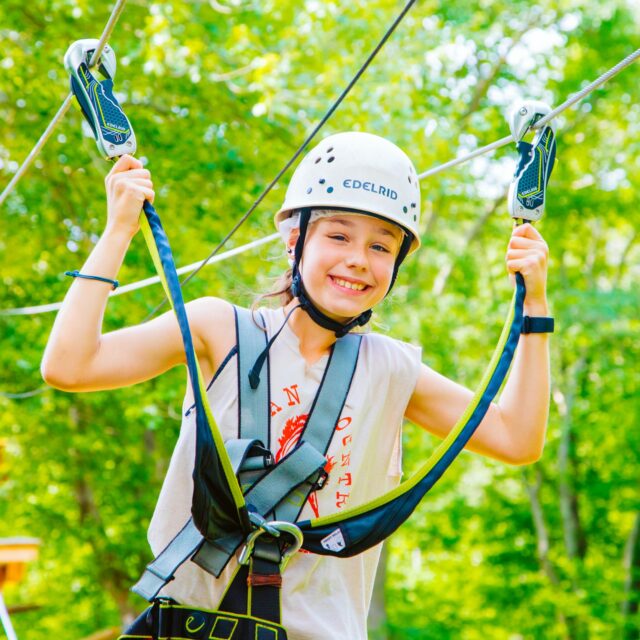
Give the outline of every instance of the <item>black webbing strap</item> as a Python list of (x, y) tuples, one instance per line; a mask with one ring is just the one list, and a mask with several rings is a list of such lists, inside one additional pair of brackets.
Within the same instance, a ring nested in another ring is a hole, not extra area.
[(154, 602), (118, 640), (167, 640), (171, 639), (210, 640), (287, 640), (286, 630), (279, 624), (257, 617), (233, 613), (219, 610), (215, 611), (184, 606), (170, 601), (159, 599)]
[(276, 539), (264, 535), (255, 543), (249, 564), (239, 566), (219, 606), (219, 610), (239, 614), (244, 614), (270, 621), (277, 624), (281, 623), (281, 606), (280, 597), (282, 584), (281, 565), (281, 550)]
[[(205, 540), (193, 521), (192, 517), (187, 522), (179, 532), (147, 567), (138, 582), (132, 587), (132, 591), (151, 601), (166, 584), (172, 580), (178, 567), (194, 555), (201, 559), (200, 565), (216, 576), (220, 574), (226, 563), (221, 564), (220, 558), (229, 558), (243, 541), (242, 534), (233, 532), (215, 541), (215, 545), (206, 542), (207, 548), (203, 554), (199, 553)], [(264, 449), (259, 441), (246, 439), (229, 441), (226, 445), (235, 473), (239, 472), (240, 468), (248, 462), (252, 465), (266, 467), (271, 457), (270, 451)]]

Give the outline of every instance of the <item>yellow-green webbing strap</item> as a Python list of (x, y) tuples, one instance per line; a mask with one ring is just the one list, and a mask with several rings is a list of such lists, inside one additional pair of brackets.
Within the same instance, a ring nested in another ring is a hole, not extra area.
[[(245, 501), (240, 486), (233, 470), (232, 464), (226, 450), (222, 436), (213, 416), (207, 397), (206, 386), (197, 357), (194, 355), (196, 374), (196, 380), (191, 379), (192, 385), (198, 384), (203, 407), (211, 432), (217, 452), (236, 506), (238, 510), (245, 509)], [(159, 277), (168, 299), (174, 312), (177, 317), (176, 304), (184, 305), (179, 287), (174, 294), (167, 280), (166, 268), (172, 268), (177, 281), (177, 275), (172, 259), (170, 264), (163, 265), (153, 231), (147, 218), (150, 212), (146, 209), (151, 210), (157, 218), (157, 213), (145, 202), (145, 212), (140, 215), (140, 226), (150, 254)], [(168, 241), (165, 242), (168, 250)]]
[(353, 508), (335, 514), (317, 518), (298, 524), (305, 535), (305, 548), (316, 551), (307, 545), (307, 534), (317, 529), (341, 523), (360, 516), (365, 516), (374, 510), (387, 505), (407, 494), (426, 478), (446, 456), (455, 457), (459, 452), (451, 453), (461, 435), (472, 419), (479, 423), (481, 416), (477, 415), (480, 404), (486, 406), (488, 389), (491, 385), (491, 398), (495, 395), (507, 374), (520, 333), (522, 322), (522, 307), (525, 293), (523, 277), (516, 273), (516, 287), (503, 329), (490, 361), (472, 398), (465, 410), (449, 433), (431, 455), (410, 478), (391, 491), (376, 499)]

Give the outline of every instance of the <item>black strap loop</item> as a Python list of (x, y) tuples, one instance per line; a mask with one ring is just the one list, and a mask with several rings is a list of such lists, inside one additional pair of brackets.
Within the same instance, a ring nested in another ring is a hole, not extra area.
[(524, 316), (522, 327), (522, 334), (539, 333), (554, 333), (554, 318), (550, 317), (536, 317)]
[(272, 337), (269, 341), (266, 346), (257, 358), (254, 364), (248, 374), (251, 389), (257, 389), (260, 382), (260, 373), (271, 347), (276, 339), (284, 328), (294, 311), (302, 306), (302, 304), (297, 305), (289, 312), (280, 328)]

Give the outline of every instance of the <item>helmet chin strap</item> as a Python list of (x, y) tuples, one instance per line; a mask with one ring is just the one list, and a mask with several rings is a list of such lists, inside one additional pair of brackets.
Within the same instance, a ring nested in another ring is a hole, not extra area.
[(365, 325), (369, 320), (372, 314), (372, 309), (367, 310), (352, 320), (345, 324), (343, 324), (331, 318), (319, 310), (312, 302), (305, 290), (299, 271), (294, 267), (295, 274), (292, 282), (291, 291), (294, 296), (298, 298), (301, 307), (311, 318), (314, 322), (324, 328), (334, 332), (337, 338), (344, 336), (352, 329), (356, 327)]
[[(306, 292), (299, 268), (311, 214), (311, 208), (303, 208), (300, 214), (300, 231), (295, 248), (291, 294), (299, 300), (301, 308), (306, 311), (313, 321), (320, 326), (334, 332), (337, 338), (344, 336), (355, 327), (362, 326), (369, 322), (372, 314), (372, 309), (366, 310), (348, 322), (343, 324), (329, 317), (316, 307)], [(394, 266), (394, 270), (387, 295), (391, 289), (396, 279), (399, 267), (409, 251), (411, 244), (411, 238), (405, 234)]]

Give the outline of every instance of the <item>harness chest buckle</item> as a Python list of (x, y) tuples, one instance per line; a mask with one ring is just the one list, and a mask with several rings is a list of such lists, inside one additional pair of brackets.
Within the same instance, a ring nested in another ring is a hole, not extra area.
[(323, 468), (318, 472), (318, 476), (315, 481), (311, 482), (311, 491), (317, 491), (322, 490), (325, 486), (329, 478), (329, 473)]

